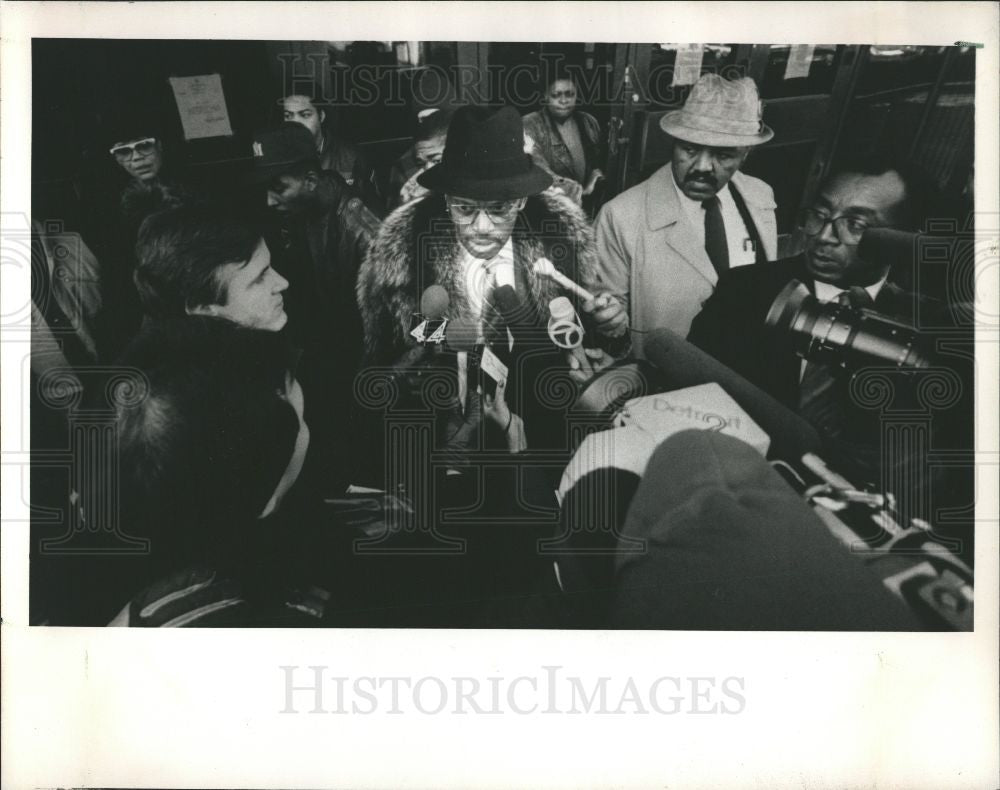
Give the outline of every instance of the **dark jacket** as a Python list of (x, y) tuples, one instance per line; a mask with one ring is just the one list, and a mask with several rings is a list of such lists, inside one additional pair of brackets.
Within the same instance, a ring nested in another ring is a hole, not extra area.
[(324, 149), (320, 156), (320, 164), (322, 169), (338, 173), (348, 185), (353, 187), (371, 211), (381, 218), (385, 213), (386, 201), (377, 179), (375, 169), (361, 150), (356, 146), (329, 133), (324, 133)]
[[(547, 166), (555, 175), (565, 178), (577, 180), (569, 150), (555, 123), (547, 111), (543, 109), (524, 116), (523, 121), (525, 133), (531, 137), (535, 144), (535, 153), (542, 157)], [(599, 122), (590, 114), (577, 110), (567, 122), (576, 124), (583, 147), (585, 158), (585, 169), (584, 182), (588, 179), (592, 171), (600, 165), (601, 159), (600, 143), (601, 139)]]
[(285, 304), (289, 319), (287, 329), (294, 343), (305, 351), (299, 377), (309, 402), (315, 405), (307, 418), (314, 437), (305, 475), (309, 478), (313, 472), (342, 482), (341, 474), (348, 474), (349, 460), (344, 430), (351, 422), (353, 381), (362, 357), (362, 331), (355, 295), (358, 270), (379, 227), (379, 221), (353, 189), (337, 173), (323, 172), (321, 189), (328, 200), (320, 211), (290, 218), (282, 227), (275, 229), (273, 241), (269, 240), (275, 268), (289, 281)]
[(400, 193), (401, 189), (414, 174), (420, 171), (421, 167), (416, 158), (415, 145), (409, 148), (394, 162), (389, 171), (387, 181), (386, 195), (387, 207), (390, 211), (401, 205)]
[[(972, 389), (972, 370), (959, 353), (935, 350), (936, 328), (942, 326), (949, 312), (944, 304), (906, 291), (887, 280), (875, 300), (874, 310), (911, 326), (919, 317), (923, 346), (938, 357), (930, 369), (918, 372), (895, 371), (886, 363), (855, 371), (831, 367), (834, 403), (840, 413), (833, 433), (820, 430), (824, 442), (823, 455), (830, 466), (856, 484), (883, 482), (890, 473), (894, 481), (912, 481), (907, 490), (893, 492), (916, 504), (916, 516), (930, 518), (918, 491), (926, 480), (941, 476), (941, 467), (929, 468), (926, 455), (929, 444), (952, 443), (954, 435), (967, 435), (971, 424), (971, 403), (961, 402)], [(693, 323), (689, 340), (790, 408), (798, 412), (801, 391), (802, 361), (796, 352), (789, 334), (770, 331), (764, 323), (772, 302), (790, 280), (797, 279), (812, 290), (814, 282), (805, 267), (804, 256), (730, 270), (720, 277), (718, 286)], [(885, 432), (893, 423), (909, 413), (907, 431), (922, 431), (924, 414), (929, 421), (926, 447), (915, 440), (905, 447)], [(956, 397), (931, 394), (941, 380), (947, 380)], [(923, 490), (944, 493), (940, 481)]]
[[(804, 256), (800, 255), (789, 259), (732, 269), (722, 275), (714, 292), (694, 320), (687, 339), (789, 407), (795, 409), (798, 405), (801, 359), (796, 353), (789, 337), (772, 333), (765, 327), (765, 320), (772, 303), (788, 282), (796, 278), (812, 291), (814, 282), (806, 268)], [(905, 291), (888, 280), (880, 291), (874, 305), (876, 311), (905, 322), (912, 322), (918, 302), (927, 307), (927, 300)]]
[(304, 347), (320, 344), (328, 348), (334, 344), (355, 358), (360, 350), (359, 320), (354, 295), (357, 275), (369, 245), (378, 231), (380, 221), (366, 206), (358, 193), (335, 172), (324, 171), (321, 175), (320, 190), (326, 201), (315, 210), (287, 218), (274, 232), (275, 267), (289, 282), (286, 303), (290, 328), (296, 340)]

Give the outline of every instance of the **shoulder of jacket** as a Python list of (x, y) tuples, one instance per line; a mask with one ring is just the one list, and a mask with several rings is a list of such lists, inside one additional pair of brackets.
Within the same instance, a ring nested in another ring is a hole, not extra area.
[(541, 111), (535, 111), (522, 116), (522, 125), (526, 131), (537, 131), (543, 129), (545, 125), (545, 121), (541, 114)]
[(747, 202), (763, 208), (775, 208), (774, 192), (771, 186), (762, 180), (738, 171), (733, 177), (733, 182)]
[(341, 204), (340, 213), (346, 223), (365, 232), (370, 236), (374, 236), (378, 233), (381, 223), (372, 211), (366, 206), (361, 198), (356, 195), (346, 195)]
[(578, 115), (583, 125), (589, 129), (599, 131), (600, 127), (600, 124), (596, 117), (584, 111), (578, 111)]
[(620, 193), (603, 205), (599, 212), (598, 217), (606, 216), (608, 221), (620, 218), (627, 219), (630, 224), (634, 222), (633, 212), (637, 210), (645, 211), (645, 204), (649, 191), (657, 186), (655, 182), (658, 171), (648, 178)]

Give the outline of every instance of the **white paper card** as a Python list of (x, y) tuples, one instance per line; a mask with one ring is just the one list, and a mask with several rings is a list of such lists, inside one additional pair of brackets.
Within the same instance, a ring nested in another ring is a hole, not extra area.
[(696, 83), (700, 76), (704, 51), (701, 44), (678, 45), (674, 67), (674, 71), (672, 84), (675, 86), (692, 85)]
[(496, 355), (488, 346), (484, 350), (481, 357), (480, 366), (483, 371), (489, 375), (499, 384), (505, 382), (508, 374), (508, 368)]
[(808, 77), (812, 63), (815, 45), (793, 45), (790, 49), (789, 55), (784, 75), (784, 80)]
[(231, 127), (220, 74), (212, 74), (192, 77), (173, 77), (169, 79), (181, 119), (185, 140), (232, 136), (233, 132)]

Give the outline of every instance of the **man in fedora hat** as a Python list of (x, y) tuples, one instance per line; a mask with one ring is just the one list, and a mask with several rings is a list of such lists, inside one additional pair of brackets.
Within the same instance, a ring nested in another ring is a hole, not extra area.
[[(507, 323), (493, 299), (494, 290), (505, 285), (512, 287), (521, 307), (519, 324), (509, 336), (545, 338), (549, 301), (565, 294), (560, 286), (533, 271), (534, 261), (546, 257), (571, 280), (592, 280), (597, 258), (592, 233), (580, 208), (564, 196), (548, 189), (553, 179), (526, 154), (521, 116), (511, 106), (496, 110), (471, 106), (458, 109), (453, 116), (441, 161), (418, 176), (418, 182), (430, 192), (422, 198), (402, 205), (386, 218), (358, 275), (358, 295), (368, 361), (377, 365), (392, 364), (414, 345), (409, 335), (424, 290), (431, 285), (443, 286), (449, 297), (448, 317), (460, 318), (478, 328), (481, 340), (516, 357), (527, 341), (509, 343)], [(513, 363), (506, 391), (512, 409), (519, 413), (531, 435), (531, 417), (518, 409), (532, 409), (528, 374)], [(459, 408), (465, 410), (476, 389), (459, 375)], [(559, 364), (561, 357), (554, 359), (550, 342), (531, 355), (538, 364)], [(464, 361), (457, 355), (459, 372)]]
[(659, 125), (673, 140), (672, 160), (643, 182), (604, 205), (595, 224), (599, 259), (596, 283), (613, 293), (628, 315), (610, 315), (598, 325), (606, 335), (619, 335), (627, 325), (634, 331), (633, 352), (642, 356), (642, 332), (663, 326), (685, 337), (695, 316), (712, 292), (720, 274), (731, 268), (775, 259), (777, 244), (774, 193), (768, 184), (739, 172), (752, 148), (772, 138), (774, 132), (764, 124), (756, 85), (750, 77), (732, 81), (713, 74), (702, 75), (682, 108), (664, 114)]

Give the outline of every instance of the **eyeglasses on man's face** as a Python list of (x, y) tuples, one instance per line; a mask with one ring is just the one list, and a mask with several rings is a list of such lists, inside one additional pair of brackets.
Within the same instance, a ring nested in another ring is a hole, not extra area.
[(156, 149), (157, 142), (156, 138), (146, 138), (127, 144), (122, 144), (114, 146), (110, 150), (111, 155), (119, 162), (128, 162), (136, 155), (143, 157), (151, 155)]
[(464, 201), (459, 199), (447, 198), (446, 201), (453, 220), (460, 224), (472, 224), (480, 212), (485, 212), (492, 222), (507, 222), (515, 218), (517, 214), (524, 206), (525, 202), (524, 198), (508, 201), (490, 201), (486, 202)]
[(831, 224), (839, 240), (844, 244), (855, 245), (859, 243), (864, 232), (872, 226), (866, 221), (854, 216), (844, 216), (832, 217), (815, 209), (809, 208), (803, 210), (798, 217), (798, 225), (807, 236), (816, 236), (823, 232), (827, 224)]

